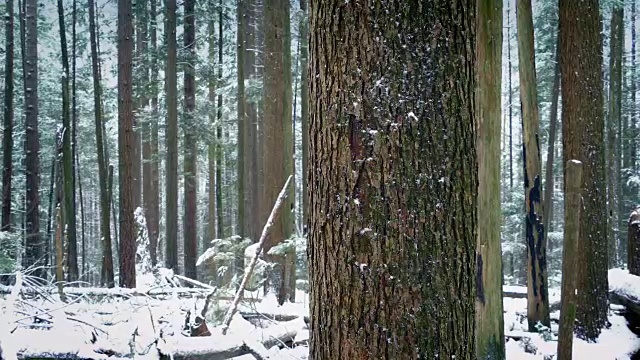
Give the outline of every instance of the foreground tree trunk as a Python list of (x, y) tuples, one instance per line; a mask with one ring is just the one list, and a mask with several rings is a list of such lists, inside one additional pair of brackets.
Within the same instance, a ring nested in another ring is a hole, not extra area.
[(310, 105), (309, 201), (309, 252), (311, 288), (311, 359), (475, 359), (474, 302), (477, 186), (478, 182), (474, 132), (475, 50), (475, 1), (373, 1), (348, 2), (332, 0), (322, 2), (312, 1), (310, 8)]
[(2, 218), (0, 227), (0, 231), (11, 231), (11, 214), (13, 161), (12, 157), (13, 151), (13, 104), (14, 50), (14, 23), (13, 0), (6, 0), (6, 14), (5, 23), (6, 35), (5, 79), (4, 106), (3, 154), (2, 197)]
[(502, 291), (502, 256), (500, 238), (502, 216), (500, 202), (500, 145), (501, 119), (502, 33), (502, 1), (480, 0), (477, 7), (477, 51), (478, 81), (476, 91), (477, 136), (476, 140), (478, 161), (478, 234), (476, 248), (476, 351), (478, 360), (503, 360), (505, 356), (505, 348)]
[(562, 105), (563, 163), (575, 159), (583, 162), (582, 187), (583, 206), (580, 218), (580, 242), (578, 246), (577, 273), (577, 295), (576, 332), (580, 338), (590, 341), (596, 340), (607, 321), (607, 293), (608, 289), (607, 266), (607, 253), (606, 190), (604, 168), (604, 122), (602, 80), (602, 36), (598, 0), (559, 0), (560, 50)]
[(528, 309), (527, 314), (529, 331), (536, 332), (536, 326), (539, 322), (548, 327), (550, 326), (547, 271), (546, 264), (546, 245), (544, 241), (544, 226), (542, 222), (543, 208), (542, 198), (541, 165), (539, 139), (539, 118), (537, 100), (537, 89), (535, 69), (534, 39), (531, 0), (517, 0), (517, 7), (518, 53), (521, 90), (521, 99), (523, 130), (524, 183), (526, 212), (525, 223), (525, 232), (527, 251), (527, 267)]
[[(38, 105), (38, 38), (37, 34), (38, 0), (24, 0), (24, 15), (25, 41), (23, 61), (25, 96), (24, 103), (26, 135), (25, 144), (26, 184), (26, 211), (25, 228), (26, 234), (25, 265), (38, 267), (45, 264), (44, 255), (44, 247), (41, 242), (39, 226), (39, 213), (40, 209), (39, 198), (39, 184), (40, 180), (39, 167), (39, 158)], [(42, 267), (34, 272), (34, 276), (44, 276), (45, 271)]]
[(136, 228), (134, 216), (135, 204), (134, 173), (135, 139), (133, 126), (132, 61), (133, 40), (132, 7), (131, 0), (118, 0), (118, 120), (119, 124), (118, 133), (119, 163), (120, 235), (120, 241), (119, 245), (121, 250), (120, 263), (120, 287), (134, 288), (136, 284), (135, 258), (136, 252)]

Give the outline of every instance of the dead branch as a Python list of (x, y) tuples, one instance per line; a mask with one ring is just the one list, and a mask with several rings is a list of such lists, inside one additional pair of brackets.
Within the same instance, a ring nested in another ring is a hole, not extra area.
[(273, 224), (287, 195), (287, 189), (293, 177), (290, 175), (278, 196), (270, 215), (263, 229), (256, 252), (249, 265), (245, 270), (243, 278), (239, 288), (238, 288), (233, 302), (227, 313), (223, 322), (222, 333), (226, 334), (230, 323), (233, 316), (237, 310), (238, 305), (241, 299), (248, 280), (256, 266), (259, 256), (262, 251)]

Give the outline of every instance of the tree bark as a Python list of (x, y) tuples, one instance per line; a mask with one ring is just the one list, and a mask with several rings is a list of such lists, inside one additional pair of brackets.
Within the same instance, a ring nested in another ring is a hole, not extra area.
[(208, 93), (208, 100), (212, 110), (208, 112), (209, 122), (209, 126), (211, 130), (211, 135), (208, 142), (208, 215), (207, 236), (205, 242), (205, 248), (209, 246), (209, 242), (217, 237), (216, 217), (217, 203), (222, 200), (216, 197), (217, 188), (216, 177), (217, 172), (216, 153), (218, 145), (216, 136), (218, 125), (216, 125), (216, 115), (214, 110), (215, 104), (215, 56), (216, 52), (215, 43), (215, 21), (214, 0), (209, 0), (208, 4), (210, 13), (208, 17), (207, 27), (208, 35), (208, 61), (209, 69), (207, 89)]
[(576, 280), (577, 276), (576, 271), (576, 264), (574, 260), (577, 256), (579, 240), (580, 210), (582, 206), (581, 201), (581, 189), (582, 164), (575, 160), (570, 160), (566, 165), (565, 219), (564, 223), (565, 227), (563, 243), (562, 278), (561, 311), (561, 317), (558, 340), (558, 360), (572, 360), (573, 333), (576, 310)]
[[(222, 189), (223, 150), (222, 145), (222, 91), (219, 91), (217, 98), (217, 120), (218, 124), (216, 128), (216, 183), (216, 203), (217, 225), (218, 225), (217, 232), (218, 238), (224, 238), (225, 233), (224, 228), (223, 214)], [(223, 47), (224, 43), (223, 34), (223, 15), (222, 0), (220, 0), (218, 15), (218, 46), (218, 75), (217, 79), (220, 86), (222, 85), (223, 52)]]
[(309, 199), (310, 203), (308, 252), (310, 265), (311, 297), (310, 359), (475, 359), (475, 249), (477, 238), (477, 191), (478, 179), (474, 129), (475, 123), (474, 97), (476, 74), (475, 50), (476, 2), (466, 1), (373, 1), (347, 2), (335, 0), (310, 3), (310, 116)]
[(582, 181), (583, 205), (580, 223), (580, 241), (577, 260), (578, 290), (576, 320), (576, 333), (580, 338), (594, 342), (607, 322), (607, 293), (608, 289), (607, 266), (607, 248), (606, 195), (604, 151), (604, 121), (602, 79), (602, 39), (598, 0), (559, 0), (560, 41), (560, 57), (562, 84), (562, 107), (563, 159), (564, 163), (573, 159), (579, 160), (584, 164)]
[(166, 145), (166, 211), (165, 216), (166, 222), (165, 227), (166, 231), (165, 242), (165, 267), (172, 269), (177, 272), (178, 268), (178, 208), (178, 195), (177, 191), (178, 185), (178, 176), (177, 172), (178, 164), (178, 143), (177, 96), (176, 19), (176, 0), (166, 0), (166, 21), (167, 55), (165, 76), (167, 116)]
[(14, 21), (13, 0), (6, 0), (6, 7), (5, 27), (6, 31), (5, 38), (6, 42), (5, 73), (4, 118), (3, 141), (3, 172), (2, 185), (3, 189), (2, 198), (2, 222), (0, 228), (1, 231), (11, 231), (12, 184), (13, 166), (13, 116), (14, 60)]
[(538, 111), (535, 66), (534, 39), (531, 0), (517, 0), (517, 11), (518, 49), (523, 131), (524, 184), (526, 213), (525, 222), (525, 232), (527, 251), (527, 262), (528, 308), (527, 315), (529, 332), (535, 332), (538, 322), (545, 326), (550, 327), (548, 292), (548, 283), (546, 263), (546, 248), (542, 218), (544, 212), (542, 200), (541, 165), (539, 139), (539, 116)]
[(114, 287), (114, 279), (112, 245), (110, 227), (110, 199), (108, 185), (108, 166), (105, 154), (103, 134), (101, 74), (100, 74), (98, 53), (97, 46), (97, 38), (95, 8), (94, 0), (88, 0), (90, 34), (92, 65), (94, 96), (94, 109), (96, 141), (96, 147), (98, 163), (98, 173), (100, 190), (100, 229), (102, 252), (102, 274), (101, 283), (109, 287)]
[(151, 259), (154, 266), (159, 263), (158, 257), (158, 241), (160, 228), (159, 225), (160, 218), (159, 171), (160, 161), (159, 157), (158, 128), (159, 117), (158, 98), (158, 62), (156, 54), (157, 50), (157, 0), (150, 0), (151, 19), (149, 23), (150, 27), (150, 33), (151, 53), (154, 54), (151, 58), (150, 73), (150, 77), (152, 92), (151, 96), (152, 116), (150, 127), (150, 170), (150, 186), (148, 198), (148, 206), (146, 214), (149, 233), (149, 238), (151, 250)]
[(475, 300), (476, 316), (476, 354), (478, 360), (505, 360), (505, 346), (502, 295), (502, 256), (500, 236), (502, 218), (500, 202), (500, 173), (501, 155), (500, 151), (501, 111), (502, 43), (502, 1), (482, 0), (477, 4), (476, 43), (478, 75), (476, 93), (477, 134), (476, 145), (478, 160), (478, 233), (476, 247), (476, 296)]
[(243, 239), (248, 233), (248, 229), (249, 225), (245, 213), (245, 208), (248, 198), (246, 191), (247, 186), (245, 174), (248, 167), (247, 160), (246, 142), (248, 123), (248, 117), (245, 109), (246, 105), (245, 84), (245, 50), (248, 46), (245, 42), (245, 34), (246, 28), (245, 23), (247, 22), (245, 9), (247, 6), (243, 0), (238, 0), (237, 9), (237, 84), (238, 88), (237, 107), (237, 177), (236, 185), (237, 187), (238, 235)]
[(133, 15), (131, 0), (118, 0), (118, 112), (119, 186), (120, 212), (119, 220), (120, 234), (120, 287), (134, 288), (136, 284), (136, 274), (135, 263), (136, 247), (134, 210), (135, 210), (134, 168), (135, 144), (133, 111), (132, 74), (133, 27), (132, 20)]
[[(37, 30), (38, 0), (24, 0), (24, 32), (25, 42), (24, 61), (23, 65), (25, 94), (24, 105), (26, 134), (25, 145), (26, 185), (26, 213), (25, 224), (26, 238), (25, 261), (26, 266), (38, 267), (45, 264), (43, 251), (44, 247), (41, 242), (39, 226), (39, 211), (40, 207), (39, 196), (39, 184), (40, 180), (39, 165), (39, 152), (40, 148), (38, 126), (38, 37)], [(35, 270), (34, 275), (42, 277), (46, 272), (43, 267)]]
[(183, 126), (184, 132), (184, 175), (185, 179), (184, 188), (184, 196), (185, 206), (183, 223), (184, 227), (184, 275), (195, 279), (197, 275), (196, 270), (197, 242), (197, 187), (197, 138), (194, 115), (195, 109), (195, 59), (195, 0), (186, 0), (184, 4), (184, 44), (187, 57), (184, 69), (184, 116), (185, 122)]
[(623, 8), (615, 5), (611, 19), (610, 58), (609, 107), (607, 125), (607, 170), (606, 174), (607, 180), (608, 226), (608, 256), (609, 268), (617, 267), (618, 261), (617, 257), (618, 253), (618, 203), (618, 173), (619, 165), (617, 160), (622, 155), (617, 150), (618, 137), (617, 130), (617, 125), (620, 121), (622, 100), (622, 60), (624, 41), (623, 14)]

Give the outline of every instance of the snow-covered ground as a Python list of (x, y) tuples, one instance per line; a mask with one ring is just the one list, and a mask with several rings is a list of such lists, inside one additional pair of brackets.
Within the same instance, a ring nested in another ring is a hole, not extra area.
[[(270, 341), (287, 331), (296, 331), (295, 341), (302, 344), (310, 336), (303, 319), (309, 312), (308, 294), (297, 290), (296, 302), (279, 306), (274, 296), (268, 296), (261, 300), (258, 293), (246, 292), (244, 297), (255, 300), (243, 302), (238, 309), (244, 313), (282, 315), (296, 315), (295, 319), (282, 322), (268, 320), (260, 321), (259, 326), (237, 314), (233, 317), (227, 335), (222, 335), (219, 325), (230, 302), (228, 293), (219, 293), (226, 298), (212, 302), (207, 315), (207, 323), (216, 345), (206, 342), (182, 342), (186, 313), (199, 314), (205, 302), (204, 295), (211, 289), (204, 289), (201, 295), (171, 293), (168, 283), (157, 285), (157, 275), (140, 282), (139, 292), (166, 290), (165, 294), (152, 296), (128, 296), (125, 290), (118, 296), (88, 299), (84, 294), (67, 304), (60, 302), (55, 293), (46, 298), (18, 299), (10, 305), (7, 296), (0, 297), (0, 340), (5, 352), (23, 350), (64, 352), (76, 349), (85, 354), (93, 354), (94, 358), (106, 358), (108, 354), (126, 356), (136, 353), (136, 358), (157, 359), (155, 346), (169, 352), (175, 347), (193, 345), (195, 351), (246, 343)], [(553, 360), (557, 345), (556, 339), (557, 325), (552, 325), (552, 332), (545, 335), (526, 333), (526, 298), (504, 298), (505, 330), (506, 335), (523, 337), (519, 341), (507, 340), (507, 360)], [(620, 309), (613, 304), (609, 319), (611, 328), (603, 330), (598, 343), (587, 343), (578, 339), (574, 339), (574, 359), (623, 360), (640, 348), (640, 339), (627, 328), (626, 320), (613, 310)], [(260, 351), (265, 358), (291, 360), (308, 358), (308, 347), (300, 346), (290, 349), (272, 345), (271, 349), (264, 349)], [(640, 295), (640, 279), (629, 276), (624, 270), (613, 270), (610, 274), (611, 288), (622, 288)], [(551, 303), (559, 301), (559, 291), (551, 289), (550, 294)], [(507, 292), (527, 292), (523, 287), (504, 287)], [(254, 359), (253, 355), (244, 355), (236, 359), (248, 360)], [(559, 316), (559, 310), (551, 314), (556, 320)], [(107, 354), (97, 355), (95, 351), (102, 351)], [(161, 273), (167, 278), (172, 273)], [(159, 338), (166, 339), (158, 343)]]

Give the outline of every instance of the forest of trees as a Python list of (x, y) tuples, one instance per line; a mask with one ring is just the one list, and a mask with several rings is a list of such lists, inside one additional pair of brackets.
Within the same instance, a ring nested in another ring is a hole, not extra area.
[[(5, 14), (5, 30), (0, 32), (3, 96), (0, 274), (22, 269), (43, 280), (94, 286), (136, 288), (137, 274), (162, 266), (187, 277), (231, 289), (237, 288), (245, 267), (245, 248), (257, 242), (286, 179), (293, 174), (293, 184), (265, 243), (261, 286), (282, 304), (295, 300), (296, 289), (310, 288), (310, 354), (313, 359), (375, 359), (408, 358), (505, 359), (502, 284), (527, 286), (529, 332), (550, 326), (549, 288), (561, 287), (564, 240), (580, 237), (574, 252), (575, 285), (575, 334), (593, 342), (607, 325), (607, 270), (640, 263), (640, 245), (628, 241), (628, 217), (640, 202), (640, 122), (637, 109), (636, 0), (356, 1), (328, 0), (4, 0), (0, 8)], [(581, 182), (569, 188), (566, 163), (580, 167)], [(199, 256), (215, 246), (215, 255), (197, 267)], [(578, 223), (564, 234), (565, 220), (579, 214)]]

